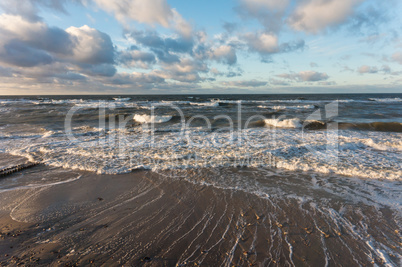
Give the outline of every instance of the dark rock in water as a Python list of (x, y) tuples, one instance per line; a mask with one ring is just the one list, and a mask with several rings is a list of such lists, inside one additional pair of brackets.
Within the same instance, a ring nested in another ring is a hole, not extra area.
[(225, 103), (219, 102), (219, 106), (222, 107), (228, 107), (236, 105), (233, 103)]
[(104, 199), (100, 197), (96, 198), (100, 201), (103, 201)]
[(308, 100), (304, 97), (299, 97), (296, 99), (301, 100)]
[(316, 130), (325, 129), (326, 127), (326, 123), (324, 122), (318, 121), (314, 121), (308, 122), (308, 121), (303, 124), (303, 128), (307, 130)]
[(264, 120), (260, 120), (256, 121), (249, 123), (248, 127), (252, 128), (257, 127), (264, 127), (265, 125), (265, 124)]

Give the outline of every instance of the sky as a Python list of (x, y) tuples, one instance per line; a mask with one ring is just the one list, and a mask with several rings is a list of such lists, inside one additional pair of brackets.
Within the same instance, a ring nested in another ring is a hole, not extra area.
[(361, 93), (402, 93), (402, 1), (390, 0), (202, 0), (0, 0), (0, 95), (132, 94), (214, 94)]

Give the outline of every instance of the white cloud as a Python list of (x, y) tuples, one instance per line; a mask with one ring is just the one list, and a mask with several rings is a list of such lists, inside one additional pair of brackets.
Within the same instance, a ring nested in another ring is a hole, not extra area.
[(377, 67), (373, 67), (366, 65), (362, 65), (362, 66), (358, 68), (358, 72), (361, 74), (368, 73), (376, 73), (378, 72), (378, 68)]
[(21, 16), (5, 14), (0, 14), (0, 31), (2, 42), (6, 39), (17, 38), (26, 40), (31, 38), (39, 32), (45, 31), (47, 27), (45, 23), (41, 22), (31, 22), (24, 19)]
[(172, 9), (173, 15), (173, 19), (171, 23), (172, 27), (179, 33), (183, 36), (187, 38), (190, 38), (192, 34), (192, 27), (178, 12), (174, 9)]
[(291, 74), (286, 73), (277, 75), (275, 76), (286, 79), (293, 80), (301, 82), (313, 82), (326, 80), (330, 77), (325, 73), (318, 72), (312, 71), (301, 71), (298, 73), (289, 73)]
[(94, 0), (98, 5), (101, 8), (108, 12), (112, 13), (122, 24), (127, 26), (129, 21), (131, 20), (151, 25), (161, 25), (166, 28), (172, 28), (181, 34), (186, 37), (190, 37), (192, 32), (192, 27), (176, 10), (170, 7), (166, 0)]
[(296, 30), (312, 33), (318, 33), (326, 29), (327, 27), (337, 25), (347, 20), (347, 19), (353, 12), (354, 7), (364, 0), (310, 0), (301, 2), (301, 3), (290, 16), (288, 22), (290, 26)]
[(322, 73), (313, 71), (302, 71), (298, 73), (301, 80), (306, 81), (317, 81), (326, 80), (330, 77), (325, 73)]
[(115, 49), (109, 35), (87, 26), (82, 26), (81, 28), (71, 27), (66, 30), (55, 27), (50, 27), (45, 23), (41, 21), (30, 21), (18, 15), (0, 14), (0, 60), (5, 66), (15, 67), (20, 74), (25, 77), (31, 77), (41, 81), (51, 82), (62, 79), (78, 80), (77, 77), (82, 78), (79, 73), (81, 73), (92, 76), (113, 76), (116, 72), (114, 65)]
[(199, 61), (188, 58), (184, 58), (177, 62), (172, 64), (162, 63), (161, 65), (162, 69), (154, 72), (159, 76), (165, 79), (170, 79), (182, 82), (198, 82), (203, 79), (199, 76), (200, 71), (204, 73), (208, 71), (207, 65)]
[(114, 49), (112, 41), (108, 35), (86, 25), (79, 28), (75, 27), (70, 27), (65, 31), (75, 38), (75, 46), (73, 50), (73, 59), (77, 62), (81, 63), (92, 64), (113, 63), (114, 53)]
[(277, 36), (267, 33), (256, 34), (254, 33), (246, 33), (244, 37), (249, 46), (251, 50), (253, 50), (262, 54), (267, 54), (274, 53), (278, 52), (279, 48), (278, 44), (278, 40)]
[(219, 62), (225, 63), (231, 65), (235, 64), (237, 62), (237, 58), (235, 49), (233, 47), (226, 45), (222, 45), (214, 49), (210, 52), (210, 58)]
[(166, 0), (148, 0), (144, 1), (140, 0), (94, 0), (101, 8), (109, 12), (113, 13), (120, 22), (125, 23), (127, 19), (131, 19), (142, 23), (153, 24), (159, 24), (165, 27), (169, 27), (169, 21), (173, 18), (173, 13), (171, 9)]

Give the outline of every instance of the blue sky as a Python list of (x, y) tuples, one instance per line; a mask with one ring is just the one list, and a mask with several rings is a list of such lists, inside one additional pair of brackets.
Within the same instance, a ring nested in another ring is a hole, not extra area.
[(402, 24), (399, 18), (402, 10), (400, 1), (358, 0), (223, 0), (219, 1), (201, 0), (184, 1), (178, 0), (0, 0), (0, 94), (170, 94), (253, 93), (379, 93), (402, 92)]

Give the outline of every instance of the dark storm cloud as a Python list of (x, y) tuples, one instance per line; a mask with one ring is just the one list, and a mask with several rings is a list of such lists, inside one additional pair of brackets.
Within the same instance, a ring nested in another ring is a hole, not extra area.
[(151, 49), (156, 55), (159, 61), (166, 63), (171, 63), (180, 62), (180, 57), (176, 55), (170, 53), (163, 50), (157, 49)]
[(175, 38), (169, 37), (165, 38), (161, 37), (158, 33), (151, 31), (135, 31), (131, 33), (131, 37), (139, 44), (149, 49), (154, 52), (160, 61), (168, 63), (179, 62), (180, 60), (179, 56), (171, 53), (192, 54), (192, 50), (195, 42), (191, 39), (180, 37)]
[(150, 48), (158, 49), (162, 49), (168, 52), (188, 53), (192, 51), (193, 43), (191, 39), (189, 40), (181, 37), (177, 38), (170, 38), (172, 37), (164, 38), (160, 37), (156, 32), (144, 32), (133, 32), (131, 36), (138, 42), (143, 45)]
[(50, 52), (62, 54), (72, 54), (72, 50), (74, 46), (74, 40), (65, 30), (55, 27), (51, 27), (42, 32), (36, 34), (35, 38), (30, 39), (27, 43), (38, 49)]
[(124, 51), (119, 52), (118, 55), (118, 62), (123, 65), (129, 67), (139, 67), (145, 69), (149, 68), (151, 64), (152, 65), (156, 63), (156, 58), (154, 54), (152, 53), (140, 51), (138, 47), (134, 46), (133, 46), (128, 49)]
[(4, 53), (1, 54), (1, 60), (9, 64), (21, 67), (33, 67), (39, 65), (43, 65), (50, 64), (55, 61), (52, 56), (45, 51), (34, 48), (25, 43), (18, 40), (12, 40), (4, 45)]
[[(109, 35), (87, 26), (83, 26), (79, 28), (71, 27), (66, 30), (54, 27), (48, 27), (44, 22), (30, 22), (18, 16), (8, 15), (3, 15), (0, 22), (3, 26), (0, 30), (0, 62), (20, 68), (20, 72), (26, 77), (41, 79), (41, 81), (52, 81), (52, 77), (60, 79), (82, 80), (84, 76), (81, 77), (79, 72), (91, 76), (104, 76), (108, 77), (112, 76), (116, 73), (115, 62), (115, 58), (116, 50)], [(36, 68), (40, 66), (44, 71), (36, 69), (29, 71), (28, 68)], [(53, 66), (48, 68), (44, 66)]]

